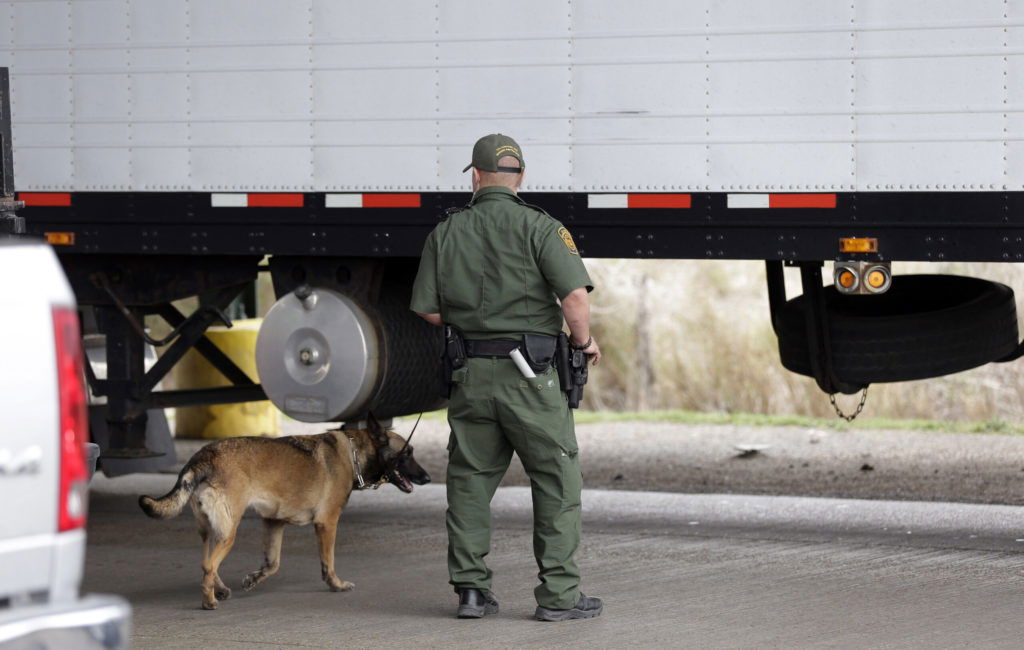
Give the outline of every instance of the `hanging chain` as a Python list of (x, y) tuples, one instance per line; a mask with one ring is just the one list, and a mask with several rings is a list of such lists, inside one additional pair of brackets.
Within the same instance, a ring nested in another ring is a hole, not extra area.
[(866, 386), (862, 391), (859, 403), (855, 410), (852, 414), (846, 414), (837, 403), (836, 397), (836, 393), (829, 394), (830, 403), (838, 416), (848, 422), (852, 422), (862, 411), (865, 405), (868, 389)]

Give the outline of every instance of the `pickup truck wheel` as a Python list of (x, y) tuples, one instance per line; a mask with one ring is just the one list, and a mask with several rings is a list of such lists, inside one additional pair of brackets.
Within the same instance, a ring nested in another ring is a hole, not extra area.
[[(889, 291), (880, 295), (842, 295), (832, 286), (824, 288), (835, 376), (842, 382), (863, 386), (873, 383), (914, 380), (955, 373), (998, 360), (1013, 353), (1018, 346), (1018, 330), (1013, 290), (1005, 285), (975, 278), (943, 275), (910, 275), (896, 277)], [(784, 367), (796, 373), (812, 376), (805, 323), (805, 296), (800, 296), (785, 303), (776, 323), (781, 361)]]

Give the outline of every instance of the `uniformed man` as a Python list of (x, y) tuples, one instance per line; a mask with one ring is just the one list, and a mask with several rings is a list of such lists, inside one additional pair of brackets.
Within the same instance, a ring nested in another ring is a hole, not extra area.
[(554, 369), (548, 366), (528, 380), (509, 356), (527, 334), (556, 337), (567, 321), (573, 346), (583, 350), (596, 365), (602, 353), (589, 331), (589, 293), (593, 287), (569, 231), (539, 208), (526, 204), (517, 194), (526, 168), (522, 151), (512, 138), (496, 133), (476, 141), (470, 164), (474, 194), (469, 205), (438, 225), (426, 241), (412, 295), (411, 308), (432, 324), (454, 326), (465, 335), (468, 361), (454, 372), (448, 414), (451, 430), (447, 484), (448, 568), (451, 582), (459, 596), (458, 617), (477, 618), (499, 611), (492, 590), (492, 573), (483, 562), (490, 548), (490, 502), (515, 450), (530, 478), (534, 510), (534, 549), (540, 583), (535, 590), (537, 619), (553, 621), (595, 617), (602, 612), (602, 601), (579, 592), (580, 573), (573, 559), (580, 538), (582, 481), (572, 415)]

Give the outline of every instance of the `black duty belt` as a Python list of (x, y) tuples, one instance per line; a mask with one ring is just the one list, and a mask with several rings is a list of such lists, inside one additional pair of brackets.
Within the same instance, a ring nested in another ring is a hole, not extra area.
[(504, 340), (469, 340), (465, 340), (467, 356), (471, 358), (477, 357), (508, 358), (510, 352), (520, 346), (520, 341)]

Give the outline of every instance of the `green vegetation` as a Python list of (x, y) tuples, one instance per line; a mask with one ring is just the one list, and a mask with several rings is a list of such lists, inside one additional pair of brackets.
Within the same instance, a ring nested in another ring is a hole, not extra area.
[(682, 424), (777, 427), (801, 427), (834, 430), (906, 430), (949, 433), (990, 433), (1024, 435), (1024, 424), (1012, 425), (1004, 421), (955, 422), (919, 419), (873, 418), (860, 418), (850, 423), (837, 418), (821, 418), (791, 415), (780, 415), (741, 413), (700, 412), (677, 410), (660, 410), (644, 412), (605, 412), (579, 411), (576, 415), (576, 423), (581, 424), (630, 421), (675, 423)]
[[(780, 415), (745, 413), (703, 412), (680, 410), (656, 410), (641, 412), (621, 412), (580, 410), (575, 413), (575, 422), (580, 425), (619, 422), (635, 422), (758, 427), (800, 427), (839, 431), (864, 430), (900, 430), (943, 433), (962, 433), (1024, 435), (1024, 424), (1013, 424), (1000, 420), (961, 422), (919, 419), (880, 418), (862, 417), (850, 423), (837, 418), (824, 418), (793, 415)], [(446, 420), (446, 410), (424, 413), (423, 420)], [(415, 417), (408, 416), (402, 419), (403, 426), (415, 422)]]

